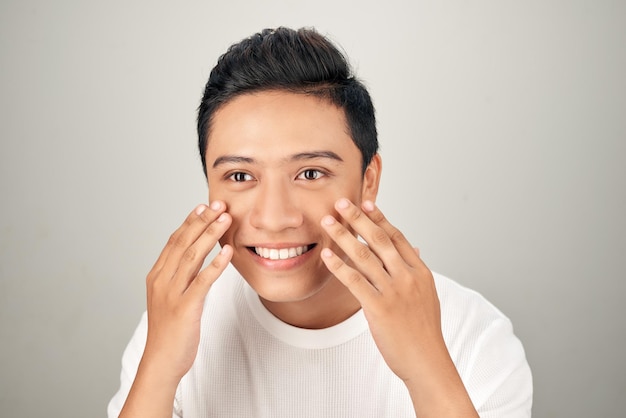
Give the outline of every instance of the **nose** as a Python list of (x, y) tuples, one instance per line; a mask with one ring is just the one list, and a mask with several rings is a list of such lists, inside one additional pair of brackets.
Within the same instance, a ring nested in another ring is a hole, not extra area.
[(297, 203), (296, 198), (290, 190), (289, 185), (282, 182), (268, 182), (257, 187), (257, 193), (251, 213), (250, 222), (253, 227), (271, 232), (279, 232), (291, 228), (296, 228), (302, 225), (303, 221), (303, 215)]

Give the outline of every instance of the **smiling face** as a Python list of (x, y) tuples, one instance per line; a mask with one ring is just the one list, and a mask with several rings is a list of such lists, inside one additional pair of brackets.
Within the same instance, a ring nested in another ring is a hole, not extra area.
[(233, 219), (232, 225), (221, 240), (221, 245), (230, 244), (234, 250), (232, 263), (266, 304), (330, 304), (334, 301), (354, 301), (350, 294), (326, 268), (320, 258), (321, 248), (330, 247), (339, 254), (343, 253), (323, 231), (319, 221), (325, 214), (337, 215), (333, 205), (340, 197), (346, 197), (358, 205), (364, 199), (375, 200), (380, 172), (380, 160), (377, 155), (363, 175), (361, 154), (348, 133), (344, 112), (326, 100), (314, 96), (280, 91), (263, 91), (238, 96), (221, 107), (214, 116), (206, 150), (207, 172), (210, 200), (224, 200)]

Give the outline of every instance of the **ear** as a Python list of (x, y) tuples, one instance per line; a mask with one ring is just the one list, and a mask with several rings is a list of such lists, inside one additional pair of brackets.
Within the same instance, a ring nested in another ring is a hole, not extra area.
[(367, 167), (363, 176), (362, 197), (362, 201), (366, 200), (370, 200), (375, 202), (377, 196), (382, 169), (382, 159), (378, 153), (373, 156), (371, 161)]

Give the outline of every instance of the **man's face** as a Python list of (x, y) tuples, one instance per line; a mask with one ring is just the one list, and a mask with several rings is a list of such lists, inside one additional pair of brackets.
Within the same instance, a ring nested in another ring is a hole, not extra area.
[(320, 250), (329, 246), (338, 254), (344, 254), (323, 231), (319, 221), (324, 215), (331, 214), (337, 217), (334, 205), (338, 198), (346, 197), (358, 205), (364, 199), (375, 200), (380, 170), (378, 156), (362, 176), (362, 155), (349, 135), (343, 110), (318, 97), (279, 91), (266, 91), (238, 96), (227, 103), (215, 114), (206, 152), (210, 201), (223, 200), (233, 220), (230, 228), (220, 241), (222, 245), (229, 244), (234, 248), (232, 263), (263, 299), (274, 302), (295, 302), (307, 299), (325, 289), (338, 288), (329, 284), (336, 280), (320, 260)]

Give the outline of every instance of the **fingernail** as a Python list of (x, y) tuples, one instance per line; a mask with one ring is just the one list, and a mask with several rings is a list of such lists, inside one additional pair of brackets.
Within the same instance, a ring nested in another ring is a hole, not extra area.
[(335, 219), (332, 216), (328, 215), (324, 217), (322, 221), (324, 225), (328, 225), (329, 226), (334, 224), (335, 223)]
[(363, 209), (366, 211), (370, 212), (374, 211), (375, 206), (373, 202), (369, 200), (365, 200), (362, 205)]
[(326, 248), (322, 250), (321, 255), (326, 258), (328, 258), (332, 257), (333, 254), (331, 250), (327, 248)]
[(219, 201), (215, 201), (211, 203), (210, 208), (214, 211), (218, 211), (221, 207), (221, 203)]
[(220, 223), (224, 222), (227, 218), (227, 217), (226, 213), (222, 213), (217, 219), (216, 221)]
[(221, 248), (220, 253), (222, 255), (224, 255), (228, 253), (229, 249), (227, 245), (226, 245)]
[(337, 203), (337, 208), (340, 209), (344, 209), (348, 208), (350, 204), (348, 200), (346, 199), (340, 199)]
[(202, 214), (206, 209), (207, 208), (206, 205), (202, 204), (198, 206), (197, 206), (195, 210), (195, 213), (198, 215)]

